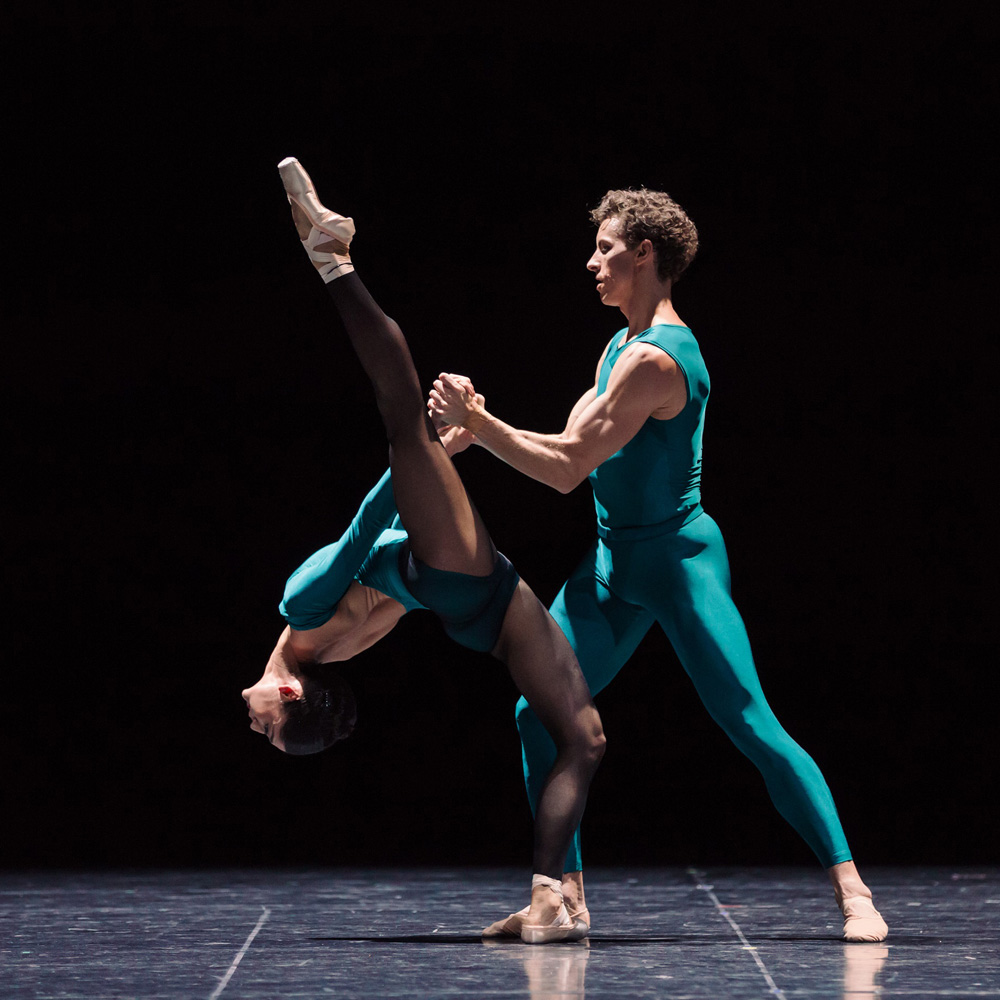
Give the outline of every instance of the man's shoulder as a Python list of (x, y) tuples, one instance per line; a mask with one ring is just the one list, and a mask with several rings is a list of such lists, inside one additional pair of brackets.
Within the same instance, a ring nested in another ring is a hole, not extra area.
[(617, 361), (612, 375), (620, 379), (650, 378), (655, 379), (671, 375), (680, 369), (673, 356), (660, 345), (647, 341), (639, 341), (625, 347)]

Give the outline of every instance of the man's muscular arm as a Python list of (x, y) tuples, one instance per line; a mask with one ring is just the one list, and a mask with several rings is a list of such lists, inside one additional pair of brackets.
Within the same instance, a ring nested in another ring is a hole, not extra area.
[(686, 387), (683, 375), (669, 354), (644, 343), (626, 349), (614, 368), (604, 393), (598, 396), (595, 384), (575, 405), (564, 430), (558, 434), (543, 434), (514, 428), (488, 412), (468, 380), (443, 373), (435, 383), (429, 403), (430, 413), (446, 422), (465, 427), (476, 435), (478, 443), (521, 472), (566, 494), (581, 483), (590, 472), (629, 441), (651, 415), (665, 420), (679, 413), (686, 402)]

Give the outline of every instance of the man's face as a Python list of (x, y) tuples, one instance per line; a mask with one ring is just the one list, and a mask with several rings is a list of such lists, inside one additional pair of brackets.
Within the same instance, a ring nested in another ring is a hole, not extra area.
[(596, 236), (596, 248), (586, 266), (595, 276), (597, 281), (597, 290), (603, 304), (611, 306), (621, 306), (627, 301), (632, 289), (635, 270), (635, 253), (627, 247), (619, 232), (619, 220), (615, 218), (608, 218), (601, 223)]

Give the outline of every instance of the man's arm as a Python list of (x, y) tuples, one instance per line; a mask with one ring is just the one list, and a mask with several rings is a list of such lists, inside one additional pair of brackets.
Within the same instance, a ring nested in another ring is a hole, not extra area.
[(437, 380), (428, 406), (435, 417), (473, 431), (479, 444), (521, 472), (566, 494), (578, 485), (589, 473), (628, 442), (652, 414), (664, 420), (676, 415), (686, 403), (686, 384), (682, 373), (670, 355), (651, 345), (637, 344), (624, 352), (613, 370), (604, 394), (598, 395), (594, 385), (575, 405), (561, 434), (545, 434), (513, 428), (489, 412), (468, 381), (444, 373)]

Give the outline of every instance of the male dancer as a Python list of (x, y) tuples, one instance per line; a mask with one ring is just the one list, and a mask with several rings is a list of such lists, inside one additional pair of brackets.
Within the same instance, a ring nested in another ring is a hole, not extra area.
[[(588, 477), (594, 489), (599, 537), (549, 609), (575, 650), (593, 695), (603, 689), (624, 665), (654, 620), (660, 623), (711, 716), (760, 770), (775, 806), (809, 844), (828, 872), (844, 917), (844, 938), (851, 941), (880, 941), (889, 932), (854, 864), (829, 789), (815, 762), (785, 733), (766, 702), (755, 669), (745, 628), (730, 595), (728, 562), (721, 533), (699, 502), (702, 436), (709, 377), (696, 340), (674, 309), (671, 290), (697, 252), (697, 231), (682, 209), (666, 193), (644, 190), (609, 191), (591, 216), (598, 228), (595, 250), (586, 266), (595, 276), (602, 303), (620, 308), (629, 324), (613, 336), (598, 365), (595, 383), (575, 404), (561, 435), (515, 429), (489, 412), (467, 378), (442, 373), (427, 403), (432, 416), (473, 431), (479, 444), (518, 470), (565, 494)], [(532, 808), (553, 759), (551, 742), (523, 698), (517, 708), (527, 788)], [(562, 887), (569, 912), (589, 920), (584, 900), (578, 830), (567, 857)], [(483, 931), (490, 937), (517, 934), (523, 915), (514, 913)]]

